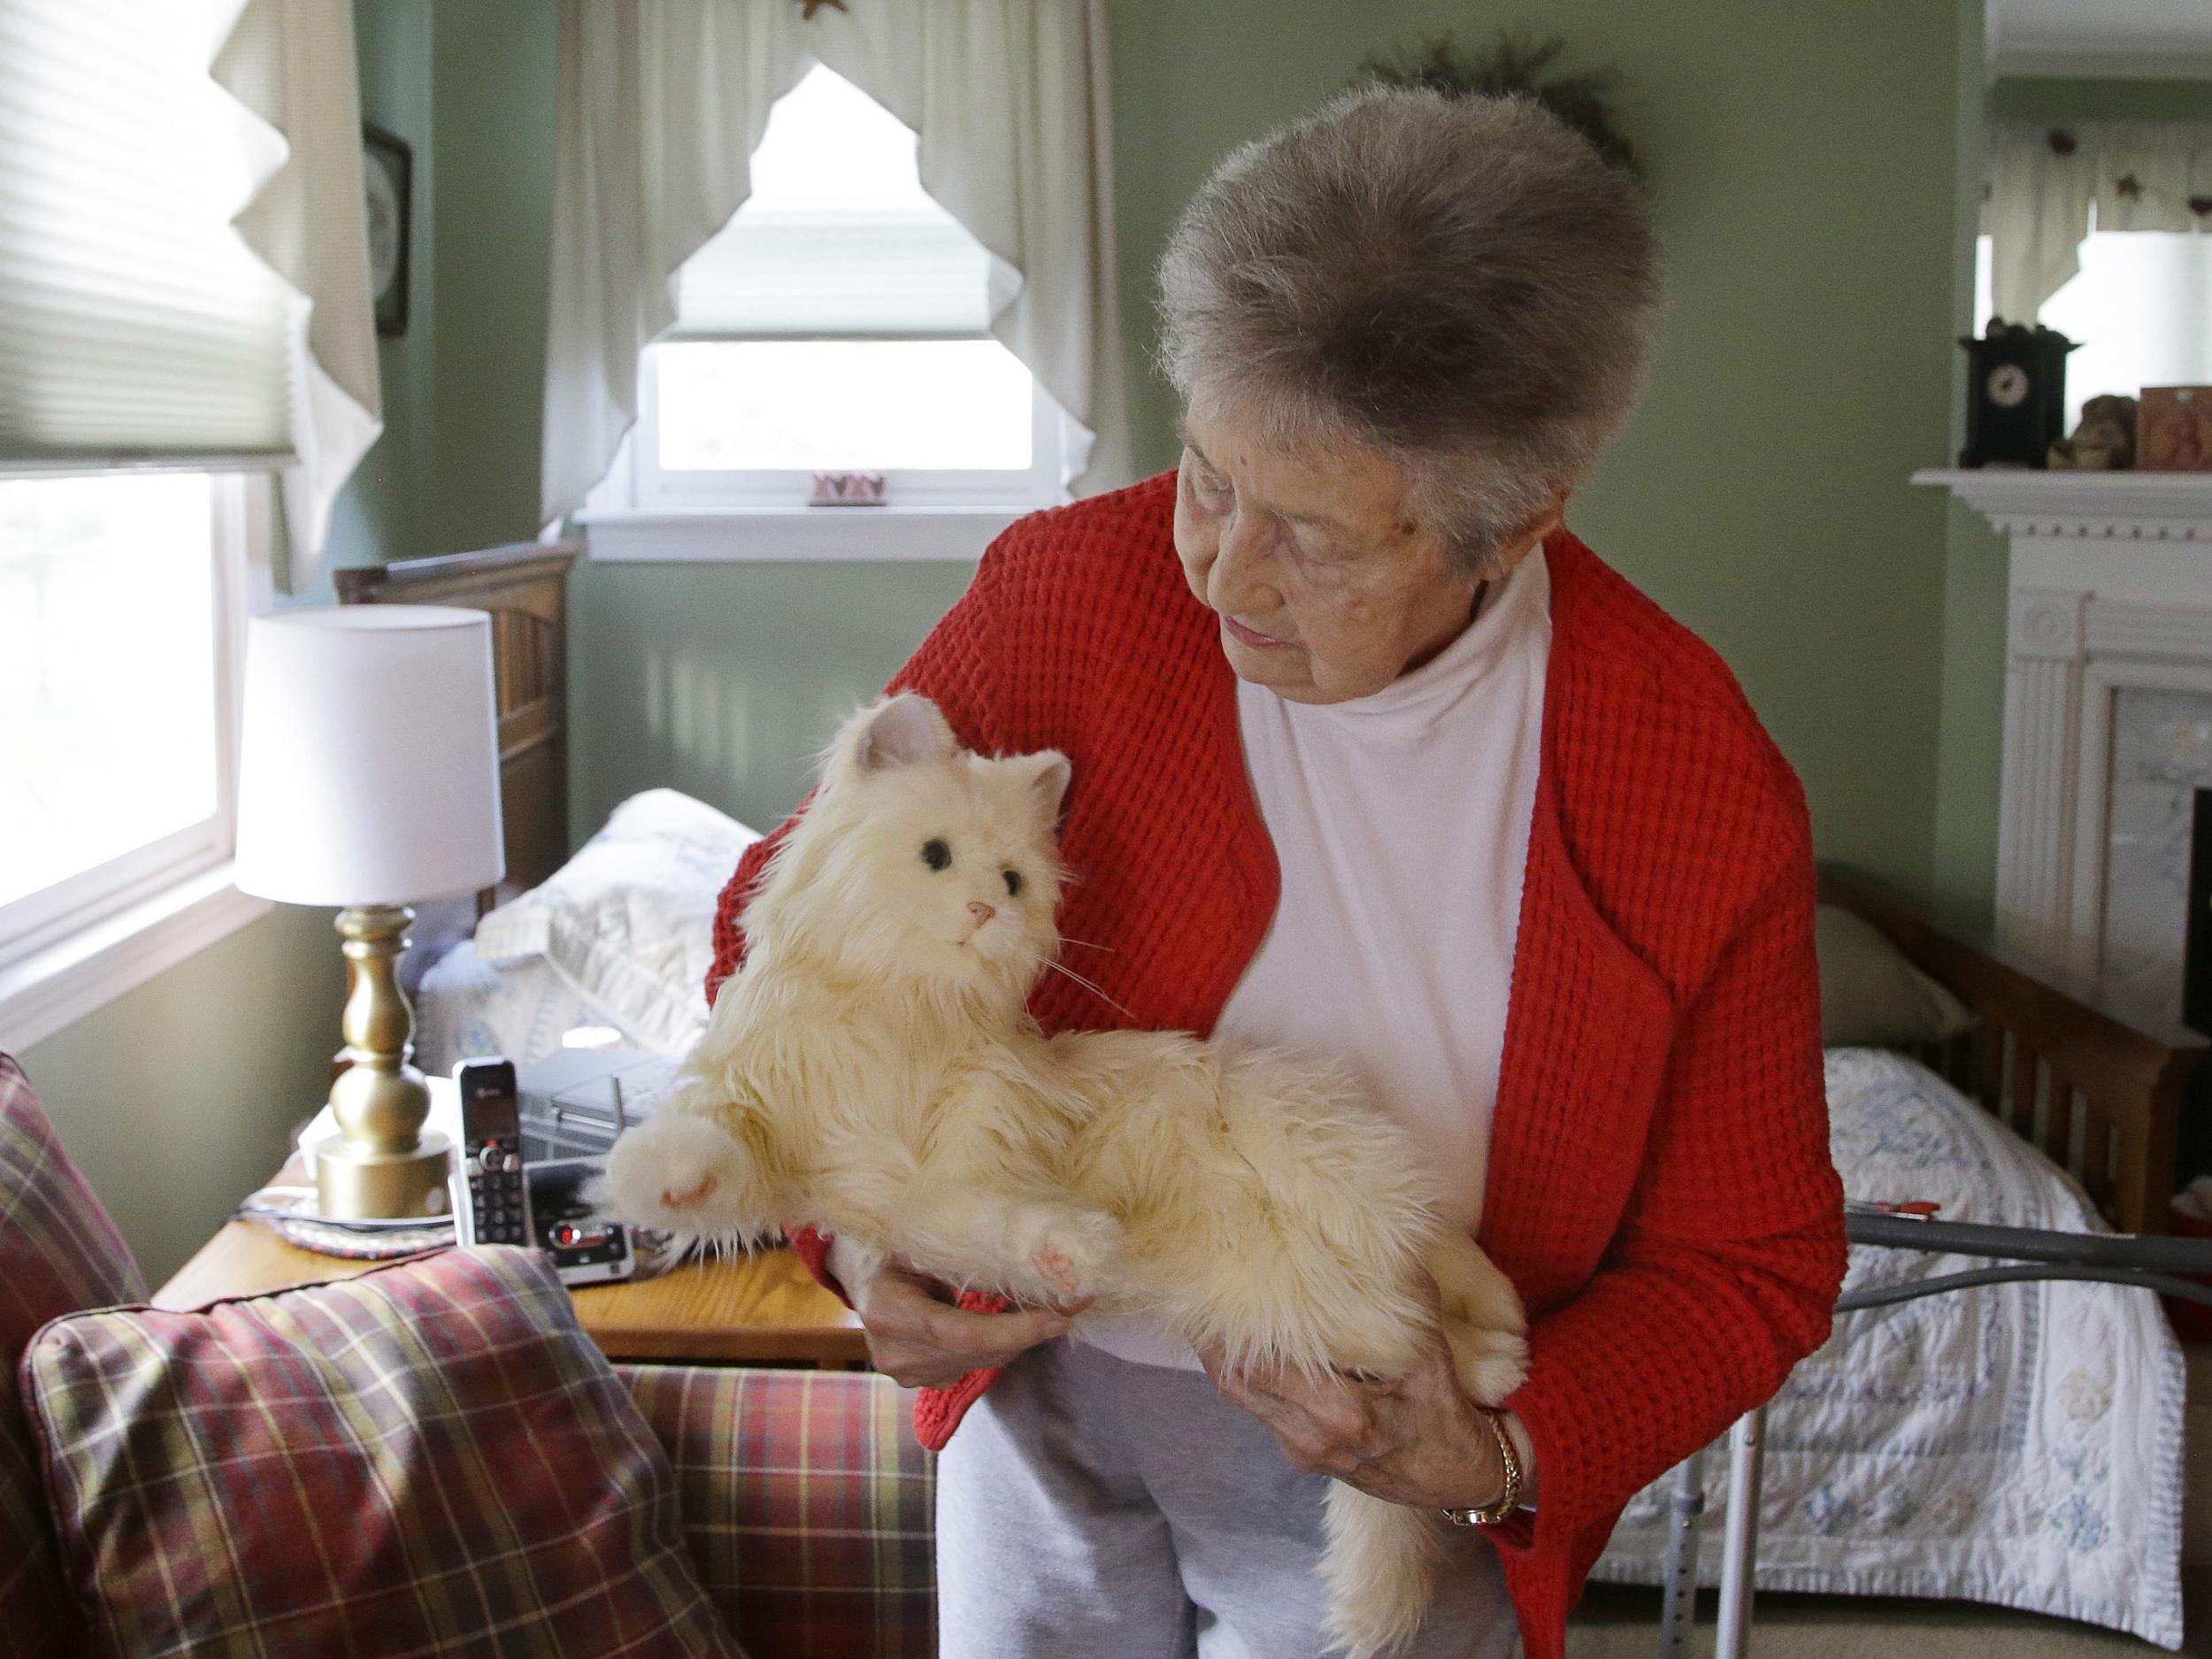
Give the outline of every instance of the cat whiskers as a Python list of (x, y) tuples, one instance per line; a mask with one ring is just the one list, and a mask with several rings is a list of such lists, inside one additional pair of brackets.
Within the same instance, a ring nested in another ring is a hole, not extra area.
[(1134, 1012), (1113, 998), (1097, 983), (1050, 958), (1041, 958), (1041, 964), (1044, 968), (1061, 974), (1126, 1017), (1135, 1018)]

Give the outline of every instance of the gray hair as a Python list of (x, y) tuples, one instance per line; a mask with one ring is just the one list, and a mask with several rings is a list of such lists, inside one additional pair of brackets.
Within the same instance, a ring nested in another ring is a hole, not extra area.
[(1163, 368), (1187, 404), (1194, 396), (1258, 414), (1277, 442), (1352, 441), (1407, 465), (1414, 480), (1409, 510), (1444, 537), (1465, 571), (1479, 572), (1500, 544), (1585, 476), (1633, 405), (1660, 306), (1659, 257), (1645, 195), (1638, 182), (1533, 101), (1372, 88), (1340, 96), (1310, 117), (1226, 157), (1184, 210), (1160, 264)]

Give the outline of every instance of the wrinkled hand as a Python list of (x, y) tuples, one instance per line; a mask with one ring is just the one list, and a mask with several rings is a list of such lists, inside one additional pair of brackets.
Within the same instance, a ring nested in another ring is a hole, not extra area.
[(872, 1365), (903, 1386), (946, 1386), (970, 1371), (1002, 1366), (1032, 1347), (1065, 1334), (1087, 1300), (1058, 1310), (1024, 1309), (995, 1314), (972, 1312), (953, 1306), (949, 1289), (897, 1258), (887, 1258), (839, 1278), (863, 1322)]
[(1221, 1395), (1257, 1417), (1275, 1435), (1294, 1468), (1328, 1475), (1385, 1501), (1424, 1508), (1488, 1507), (1502, 1497), (1506, 1477), (1496, 1440), (1480, 1409), (1462, 1392), (1441, 1331), (1433, 1326), (1409, 1371), (1397, 1378), (1374, 1379), (1336, 1373), (1310, 1380), (1294, 1372), (1236, 1373), (1227, 1369), (1218, 1351), (1200, 1353), (1202, 1363)]

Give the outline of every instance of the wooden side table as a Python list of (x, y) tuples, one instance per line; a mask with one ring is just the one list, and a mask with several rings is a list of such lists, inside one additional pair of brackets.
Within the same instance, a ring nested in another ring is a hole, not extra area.
[[(733, 1259), (688, 1262), (657, 1277), (631, 1283), (578, 1287), (571, 1291), (580, 1322), (610, 1360), (722, 1364), (767, 1363), (838, 1369), (867, 1363), (867, 1350), (858, 1317), (814, 1280), (788, 1248), (777, 1248)], [(182, 1312), (219, 1299), (242, 1297), (355, 1275), (380, 1264), (319, 1255), (293, 1247), (257, 1224), (233, 1219), (153, 1295), (153, 1306)]]

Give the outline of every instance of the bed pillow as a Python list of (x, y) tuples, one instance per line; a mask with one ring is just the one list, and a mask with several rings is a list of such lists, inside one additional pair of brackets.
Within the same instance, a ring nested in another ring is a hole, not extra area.
[(718, 894), (757, 833), (705, 804), (672, 789), (655, 789), (626, 800), (583, 848), (550, 879), (484, 917), (474, 935), (477, 956), (491, 963), (540, 956), (603, 1017), (654, 1050), (672, 1056), (687, 1052), (704, 1027), (704, 982), (712, 964), (712, 922)]
[(88, 1624), (92, 1652), (119, 1656), (340, 1654), (360, 1659), (438, 1655), (695, 1655), (742, 1659), (699, 1582), (685, 1548), (670, 1463), (611, 1368), (577, 1325), (567, 1293), (538, 1252), (492, 1247), (441, 1251), (326, 1284), (175, 1313), (141, 1308), (73, 1315), (46, 1325), (27, 1350), (21, 1374), (66, 1572)]
[(1816, 911), (1816, 948), (1819, 972), (1824, 1046), (1906, 1048), (1955, 1037), (1972, 1027), (1976, 1017), (1955, 995), (1917, 968), (1870, 921), (1839, 906), (1822, 905)]

